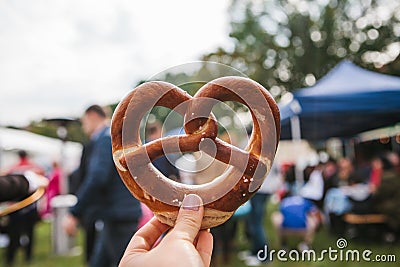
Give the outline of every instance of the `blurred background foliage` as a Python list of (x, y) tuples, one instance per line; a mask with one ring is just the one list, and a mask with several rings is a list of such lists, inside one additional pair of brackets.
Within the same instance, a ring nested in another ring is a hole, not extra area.
[(229, 49), (220, 48), (215, 51), (204, 56), (202, 60), (210, 60), (229, 65), (241, 71), (267, 88), (271, 88), (271, 93), (278, 98), (286, 92), (299, 88), (312, 85), (340, 61), (346, 58), (363, 67), (395, 75), (400, 75), (400, 59), (398, 55), (400, 35), (400, 1), (370, 0), (322, 0), (304, 1), (300, 0), (240, 1), (234, 0), (230, 8), (231, 26), (230, 36), (233, 40), (233, 47)]
[[(232, 73), (215, 65), (206, 63), (200, 64), (198, 69), (187, 71), (184, 67), (156, 78), (173, 83), (193, 95), (206, 82), (218, 77), (229, 75), (247, 76), (265, 86), (278, 101), (286, 93), (302, 87), (311, 86), (343, 59), (348, 59), (363, 67), (388, 74), (400, 76), (400, 1), (386, 0), (314, 0), (310, 1), (300, 0), (270, 0), (266, 1), (254, 0), (232, 0), (229, 10), (230, 18), (230, 37), (233, 44), (228, 48), (219, 48), (202, 56), (201, 60), (221, 63), (232, 67)], [(30, 131), (53, 137), (57, 136), (57, 126), (45, 121), (33, 122), (27, 127)], [(77, 122), (67, 125), (68, 132), (67, 140), (83, 142), (86, 140)], [(154, 108), (150, 113), (163, 122), (169, 113), (165, 108)], [(246, 113), (246, 108), (236, 103), (227, 103), (233, 110)], [(113, 103), (109, 106), (113, 111), (117, 104)], [(146, 82), (140, 80), (137, 85)], [(178, 119), (174, 125), (180, 124)]]

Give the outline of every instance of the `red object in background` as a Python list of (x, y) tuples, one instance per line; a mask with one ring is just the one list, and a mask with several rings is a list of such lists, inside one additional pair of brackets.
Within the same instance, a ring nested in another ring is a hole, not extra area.
[(142, 214), (141, 218), (140, 218), (138, 223), (137, 230), (139, 229), (147, 223), (154, 215), (153, 213), (145, 204), (141, 203), (140, 202)]
[(281, 173), (284, 174), (286, 173), (289, 168), (294, 166), (294, 163), (292, 162), (283, 162), (281, 165)]
[(382, 170), (380, 169), (374, 169), (371, 171), (370, 182), (373, 186), (379, 187), (377, 186), (379, 186), (381, 182)]
[(43, 175), (44, 173), (43, 169), (34, 163), (30, 161), (26, 156), (25, 158), (21, 158), (19, 162), (11, 167), (8, 171), (7, 173), (10, 174), (22, 174), (27, 171), (32, 171), (38, 174)]
[(46, 217), (46, 216), (51, 214), (51, 208), (50, 203), (53, 197), (54, 197), (60, 194), (60, 181), (62, 173), (60, 168), (56, 162), (54, 162), (53, 165), (53, 169), (50, 175), (49, 176), (49, 184), (47, 188), (46, 189), (46, 201), (44, 209), (41, 213), (41, 217)]

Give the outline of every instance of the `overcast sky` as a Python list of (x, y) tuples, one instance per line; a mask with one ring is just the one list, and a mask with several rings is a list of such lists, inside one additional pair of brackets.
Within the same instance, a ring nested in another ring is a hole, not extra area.
[(231, 42), (228, 38), (229, 28), (229, 20), (227, 12), (229, 0), (205, 0), (201, 1), (175, 0), (162, 1), (148, 0), (111, 0), (107, 1), (91, 0), (2, 0), (0, 6), (0, 125), (24, 125), (30, 121), (57, 116), (79, 116), (86, 106), (93, 103), (106, 104), (119, 101), (139, 80), (147, 78), (170, 67), (199, 59), (202, 54), (212, 51), (219, 46), (228, 47)]

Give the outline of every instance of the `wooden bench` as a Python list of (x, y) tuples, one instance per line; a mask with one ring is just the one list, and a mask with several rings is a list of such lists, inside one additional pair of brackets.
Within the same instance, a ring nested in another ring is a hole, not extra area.
[(384, 223), (388, 220), (387, 219), (386, 215), (380, 214), (358, 214), (348, 213), (343, 216), (343, 220), (347, 223), (352, 224), (377, 224)]

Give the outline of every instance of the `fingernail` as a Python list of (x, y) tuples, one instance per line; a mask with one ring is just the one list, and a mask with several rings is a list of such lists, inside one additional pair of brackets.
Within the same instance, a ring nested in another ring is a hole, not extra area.
[(200, 197), (194, 194), (190, 194), (186, 196), (183, 201), (182, 206), (183, 209), (188, 210), (198, 211), (201, 203), (201, 201)]

